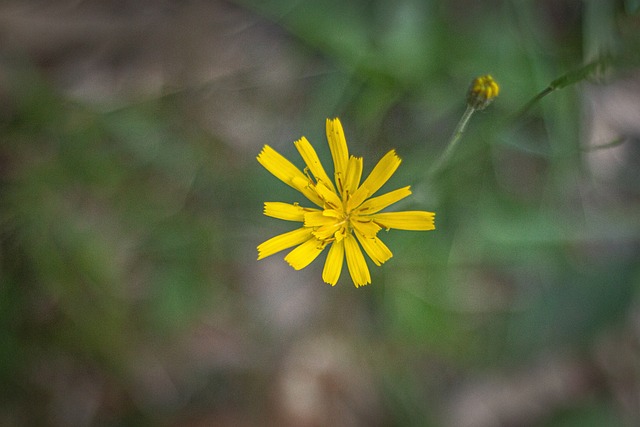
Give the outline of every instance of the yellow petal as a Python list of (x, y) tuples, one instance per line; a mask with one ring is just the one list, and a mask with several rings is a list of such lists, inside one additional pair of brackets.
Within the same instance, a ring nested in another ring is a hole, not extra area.
[(323, 206), (323, 201), (319, 194), (317, 193), (316, 186), (306, 175), (304, 178), (297, 176), (290, 181), (292, 181), (290, 185), (294, 188), (299, 191), (315, 204), (321, 207)]
[(352, 211), (358, 208), (372, 193), (368, 190), (369, 189), (362, 184), (353, 194), (353, 195), (348, 198), (346, 207), (348, 211)]
[(315, 189), (319, 195), (325, 203), (325, 209), (328, 204), (333, 210), (342, 210), (342, 201), (335, 192), (328, 187), (322, 182), (318, 182)]
[(305, 227), (310, 227), (314, 228), (313, 235), (321, 240), (326, 240), (334, 238), (334, 235), (346, 227), (345, 221), (330, 215), (326, 215), (326, 211), (319, 212), (310, 212), (306, 214), (305, 213), (304, 222)]
[(335, 189), (330, 179), (324, 169), (315, 150), (306, 138), (304, 137), (294, 143), (304, 161), (311, 172), (313, 174), (317, 181), (322, 181), (330, 189), (335, 193)]
[(288, 160), (268, 145), (265, 145), (257, 157), (258, 162), (265, 167), (268, 171), (288, 185), (292, 185), (292, 179), (295, 177), (306, 179), (305, 175), (294, 165)]
[(336, 241), (331, 246), (328, 252), (322, 275), (323, 280), (333, 286), (336, 284), (340, 276), (344, 261), (344, 241)]
[(345, 232), (344, 223), (332, 222), (334, 223), (320, 227), (313, 231), (314, 236), (321, 240), (327, 240), (335, 238), (336, 239), (341, 240)]
[(388, 212), (371, 215), (374, 221), (382, 227), (387, 229), (391, 228), (405, 230), (431, 230), (435, 229), (434, 221), (435, 213), (423, 211), (404, 211), (402, 212)]
[(380, 225), (379, 225), (373, 220), (369, 217), (360, 218), (356, 217), (351, 220), (351, 226), (364, 236), (370, 237), (374, 237), (381, 229)]
[(305, 227), (319, 227), (330, 224), (337, 223), (336, 218), (329, 216), (324, 215), (324, 211), (319, 211), (307, 212), (304, 216), (304, 223)]
[(304, 242), (290, 252), (284, 259), (288, 263), (296, 270), (300, 270), (310, 264), (322, 251), (326, 245), (326, 243), (320, 241), (314, 237)]
[(319, 211), (316, 209), (300, 207), (297, 203), (293, 204), (278, 202), (264, 202), (264, 215), (279, 219), (293, 221), (304, 221), (304, 217), (305, 213)]
[(353, 194), (356, 190), (360, 183), (363, 167), (363, 158), (351, 156), (349, 159), (346, 176), (345, 177), (343, 198), (348, 194)]
[(344, 241), (346, 260), (350, 275), (356, 287), (362, 286), (371, 283), (371, 279), (368, 267), (361, 250), (356, 240), (352, 234), (347, 234), (343, 240)]
[(410, 185), (402, 188), (392, 191), (380, 196), (368, 199), (359, 207), (358, 212), (360, 214), (370, 214), (375, 213), (403, 199), (411, 194)]
[(372, 195), (385, 184), (397, 169), (401, 163), (401, 159), (396, 155), (395, 150), (391, 150), (380, 160), (358, 190), (356, 192), (353, 197), (358, 200), (362, 195), (357, 194), (362, 191), (368, 193), (368, 195)]
[(326, 129), (327, 139), (334, 163), (335, 181), (339, 191), (342, 195), (343, 188), (340, 184), (344, 182), (346, 175), (349, 157), (347, 143), (341, 123), (338, 118), (332, 119), (327, 119), (326, 124)]
[(334, 209), (324, 209), (322, 212), (323, 216), (334, 218), (341, 218), (344, 216), (341, 212), (341, 211)]
[(324, 212), (316, 212), (310, 212), (304, 216), (304, 226), (313, 228), (313, 235), (317, 238), (324, 241), (333, 238), (336, 232), (341, 231), (342, 228), (345, 228), (345, 221), (332, 216), (324, 215)]
[(361, 245), (367, 254), (373, 261), (377, 266), (381, 265), (393, 256), (392, 252), (389, 249), (380, 239), (375, 236), (371, 237), (366, 237), (358, 232), (355, 232), (356, 236)]
[(295, 230), (276, 236), (264, 242), (257, 247), (258, 253), (258, 260), (259, 260), (291, 247), (299, 244), (309, 239), (312, 235), (312, 230), (308, 228), (300, 228)]
[(286, 184), (299, 191), (315, 204), (322, 206), (322, 201), (313, 188), (309, 184), (309, 178), (302, 173), (298, 168), (268, 145), (265, 145), (257, 157), (258, 162), (275, 176)]

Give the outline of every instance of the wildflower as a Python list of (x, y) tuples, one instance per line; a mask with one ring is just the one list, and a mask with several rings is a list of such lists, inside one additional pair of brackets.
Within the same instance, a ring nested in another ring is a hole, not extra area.
[(360, 184), (363, 168), (363, 158), (350, 156), (340, 120), (336, 119), (326, 121), (326, 132), (334, 166), (334, 179), (333, 183), (323, 167), (314, 149), (304, 136), (294, 143), (306, 165), (303, 172), (268, 145), (264, 146), (257, 159), (265, 168), (280, 180), (297, 190), (319, 208), (302, 207), (297, 203), (265, 202), (264, 215), (284, 220), (302, 222), (302, 227), (271, 238), (258, 246), (258, 260), (295, 246), (284, 258), (294, 269), (299, 270), (307, 266), (329, 245), (328, 251), (322, 275), (324, 281), (332, 285), (336, 284), (340, 276), (345, 258), (351, 278), (356, 287), (371, 283), (370, 273), (361, 248), (378, 267), (392, 257), (392, 251), (376, 236), (381, 229), (434, 230), (434, 213), (422, 211), (385, 212), (380, 211), (412, 194), (408, 186), (372, 197), (394, 173), (402, 161), (392, 149), (378, 163), (367, 178)]

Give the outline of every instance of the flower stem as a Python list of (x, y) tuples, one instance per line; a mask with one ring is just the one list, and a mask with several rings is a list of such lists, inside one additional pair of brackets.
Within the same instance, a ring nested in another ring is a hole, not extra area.
[(456, 148), (462, 136), (471, 117), (476, 110), (473, 106), (467, 104), (467, 108), (459, 121), (454, 131), (444, 152), (436, 163), (431, 167), (429, 174), (431, 176), (435, 176), (446, 165)]

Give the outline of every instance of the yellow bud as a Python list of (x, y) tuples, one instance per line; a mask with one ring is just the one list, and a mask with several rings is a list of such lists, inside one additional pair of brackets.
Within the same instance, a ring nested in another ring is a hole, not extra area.
[(490, 75), (485, 75), (475, 78), (471, 84), (467, 96), (467, 101), (468, 105), (476, 110), (482, 110), (488, 106), (499, 93), (500, 87)]

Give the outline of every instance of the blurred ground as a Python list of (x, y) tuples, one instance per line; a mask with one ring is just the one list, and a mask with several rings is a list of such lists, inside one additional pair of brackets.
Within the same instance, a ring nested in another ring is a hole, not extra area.
[[(640, 342), (637, 289), (640, 284), (639, 66), (640, 22), (637, 1), (503, 1), (317, 1), (32, 1), (4, 1), (0, 7), (0, 343), (0, 425), (88, 426), (103, 425), (238, 426), (635, 426), (640, 420)], [(296, 195), (261, 168), (254, 158), (267, 143), (301, 166), (291, 142), (306, 134), (325, 162), (329, 159), (324, 133), (324, 119), (341, 117), (352, 152), (365, 158), (365, 174), (390, 147), (405, 160), (387, 189), (411, 184), (415, 194), (400, 209), (436, 210), (437, 230), (429, 233), (391, 232), (384, 237), (395, 257), (373, 272), (373, 285), (355, 290), (346, 276), (333, 288), (321, 282), (322, 260), (295, 272), (277, 255), (257, 263), (255, 245), (291, 226), (262, 216), (263, 201), (296, 201)], [(501, 95), (490, 108), (474, 116), (459, 149), (443, 174), (431, 180), (425, 173), (442, 151), (464, 108), (465, 91), (472, 77), (490, 72), (501, 85)], [(606, 54), (612, 57), (603, 67), (546, 96), (522, 117), (513, 115), (551, 81)]]

